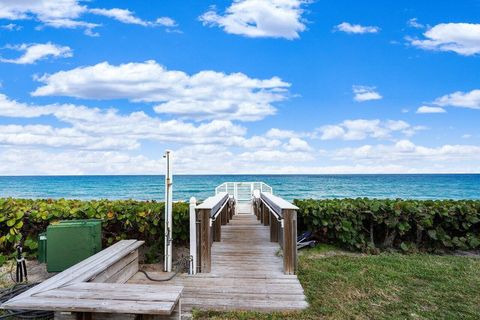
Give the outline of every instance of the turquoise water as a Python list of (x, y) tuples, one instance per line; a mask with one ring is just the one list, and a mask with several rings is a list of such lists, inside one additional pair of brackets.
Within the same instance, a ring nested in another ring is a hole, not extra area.
[[(188, 175), (174, 176), (174, 200), (188, 200), (192, 195), (201, 200), (212, 195), (216, 186), (227, 181), (262, 181), (273, 187), (274, 193), (289, 200), (296, 198), (313, 198), (317, 199), (355, 197), (389, 198), (430, 199), (480, 199), (480, 174), (448, 175), (441, 174), (437, 175)], [(0, 197), (38, 198), (115, 199), (164, 200), (164, 176), (8, 176), (0, 176)]]

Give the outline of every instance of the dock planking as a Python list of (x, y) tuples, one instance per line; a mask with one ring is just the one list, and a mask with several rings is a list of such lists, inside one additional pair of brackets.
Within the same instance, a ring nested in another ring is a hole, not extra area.
[[(182, 274), (171, 280), (168, 284), (184, 286), (182, 305), (183, 310), (188, 311), (192, 309), (225, 311), (230, 310), (248, 310), (265, 312), (270, 311), (291, 311), (304, 309), (308, 306), (303, 289), (296, 275), (285, 275), (283, 269), (283, 258), (277, 255), (280, 246), (275, 242), (270, 242), (270, 232), (268, 226), (264, 226), (251, 214), (236, 214), (228, 225), (222, 226), (221, 242), (214, 242), (212, 246), (212, 264), (210, 273), (202, 273), (192, 276)], [(130, 278), (129, 283), (156, 284), (150, 281), (140, 272)], [(165, 277), (163, 273), (151, 274), (155, 277), (160, 278)]]

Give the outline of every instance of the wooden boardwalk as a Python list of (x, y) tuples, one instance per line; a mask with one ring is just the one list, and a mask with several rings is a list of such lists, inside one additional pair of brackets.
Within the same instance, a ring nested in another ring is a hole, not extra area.
[[(279, 244), (270, 242), (269, 227), (261, 225), (254, 215), (248, 214), (236, 214), (227, 226), (222, 226), (222, 237), (221, 242), (215, 242), (212, 247), (212, 269), (210, 273), (200, 273), (194, 276), (180, 275), (168, 282), (157, 283), (147, 280), (143, 274), (138, 273), (128, 282), (133, 283), (143, 283), (163, 285), (167, 284), (184, 286), (182, 306), (183, 310), (188, 311), (194, 308), (205, 310), (242, 310), (265, 311), (280, 311), (301, 310), (308, 306), (304, 294), (303, 289), (296, 275), (285, 275), (283, 271), (283, 259), (277, 255)], [(164, 277), (164, 274), (152, 272), (152, 276), (159, 278)]]

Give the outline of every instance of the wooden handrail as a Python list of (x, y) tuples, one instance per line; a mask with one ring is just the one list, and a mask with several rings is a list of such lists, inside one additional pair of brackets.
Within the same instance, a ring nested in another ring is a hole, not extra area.
[(229, 199), (229, 195), (225, 192), (221, 192), (214, 196), (208, 198), (201, 204), (197, 206), (197, 209), (203, 209), (210, 210), (211, 214), (211, 218), (217, 215), (221, 210)]
[(214, 241), (221, 241), (221, 226), (227, 224), (233, 216), (235, 203), (234, 199), (230, 197), (228, 193), (224, 192), (208, 198), (201, 204), (195, 208), (196, 216), (196, 221), (199, 226), (196, 230), (197, 236), (197, 268), (199, 272), (210, 272), (211, 268), (211, 246)]
[(260, 193), (260, 198), (264, 203), (270, 207), (270, 210), (277, 214), (279, 217), (283, 218), (283, 210), (298, 210), (299, 208), (291, 203), (279, 197), (269, 193)]
[(253, 200), (253, 204), (254, 212), (257, 217), (265, 226), (270, 226), (270, 238), (271, 242), (278, 242), (283, 250), (284, 264), (284, 272), (287, 274), (295, 274), (297, 269), (297, 211), (299, 208), (287, 201), (279, 197), (269, 193), (260, 193), (258, 199), (256, 196)]

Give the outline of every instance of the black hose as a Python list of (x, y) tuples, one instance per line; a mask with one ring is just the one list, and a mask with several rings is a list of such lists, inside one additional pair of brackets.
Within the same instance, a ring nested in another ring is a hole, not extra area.
[(152, 278), (147, 272), (143, 270), (139, 270), (139, 272), (145, 275), (147, 279), (151, 281), (158, 282), (170, 281), (182, 271), (189, 268), (189, 263), (191, 260), (191, 256), (186, 256), (188, 257), (183, 257), (174, 263), (175, 268), (175, 272), (171, 275), (169, 277), (160, 279), (156, 278)]
[[(4, 314), (0, 315), (0, 319), (6, 319), (10, 318), (15, 319), (53, 319), (54, 315), (52, 311), (45, 311), (23, 310), (4, 310)], [(16, 284), (10, 288), (4, 289), (0, 291), (0, 304), (1, 304), (26, 291), (38, 284), (39, 283), (32, 283), (28, 284)]]
[(143, 270), (139, 270), (139, 272), (145, 275), (148, 280), (158, 282), (169, 281), (173, 279), (178, 273), (178, 271), (177, 271), (167, 278), (160, 279), (154, 278), (151, 277), (147, 272)]

